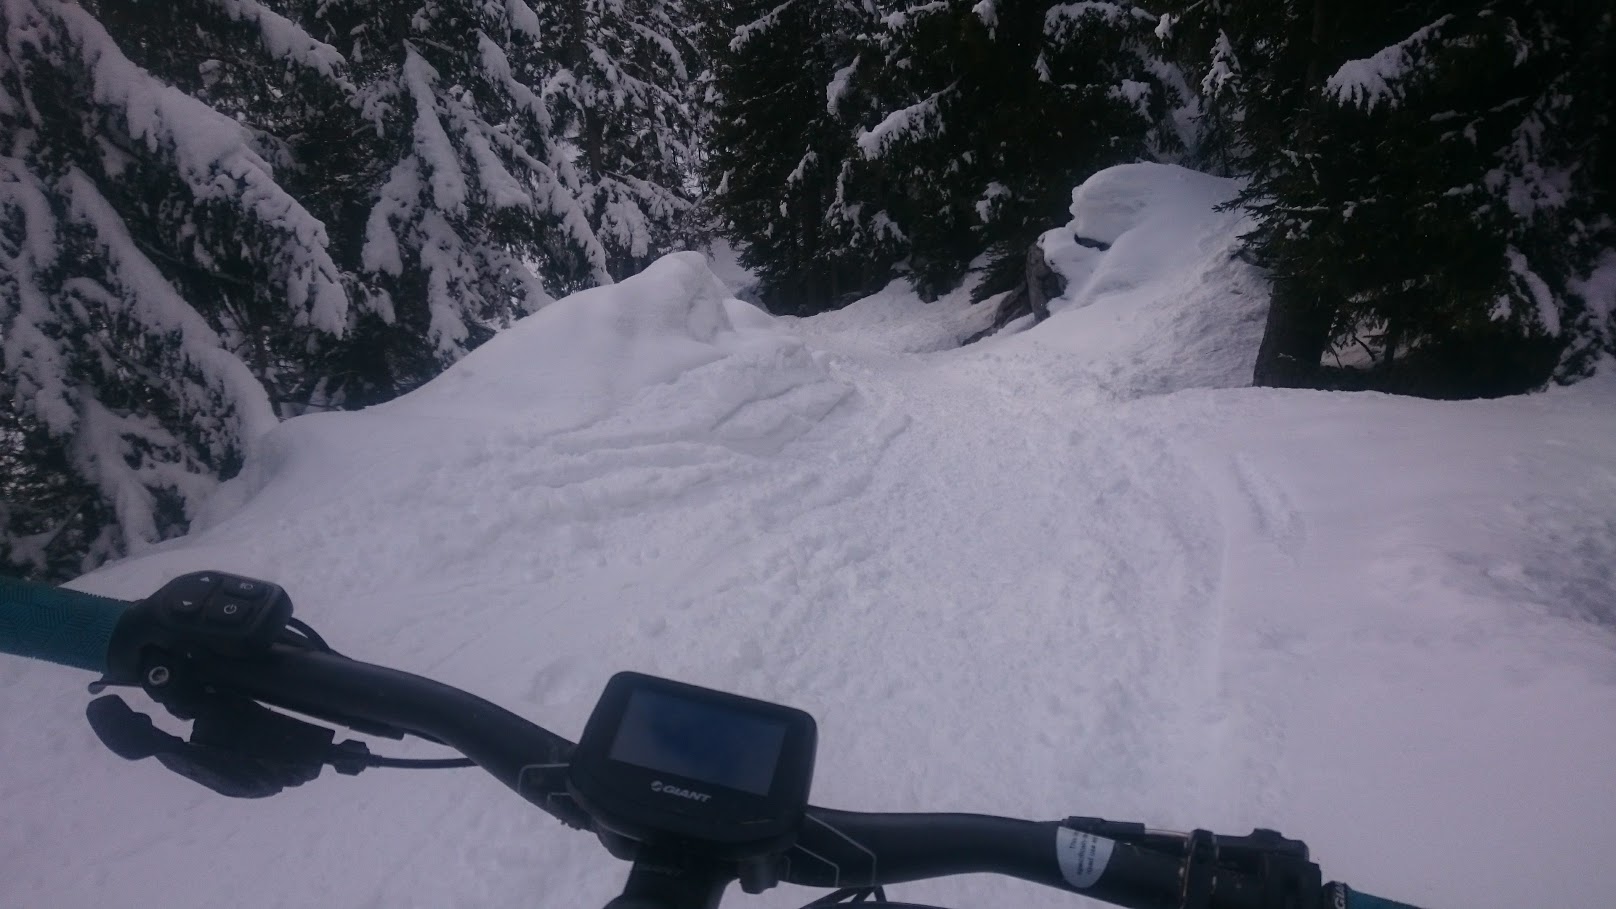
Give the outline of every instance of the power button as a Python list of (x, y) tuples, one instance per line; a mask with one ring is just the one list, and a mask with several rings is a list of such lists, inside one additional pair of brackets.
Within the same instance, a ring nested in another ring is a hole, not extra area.
[(237, 627), (246, 625), (253, 618), (257, 604), (227, 595), (219, 595), (206, 604), (203, 616), (210, 624), (227, 627)]

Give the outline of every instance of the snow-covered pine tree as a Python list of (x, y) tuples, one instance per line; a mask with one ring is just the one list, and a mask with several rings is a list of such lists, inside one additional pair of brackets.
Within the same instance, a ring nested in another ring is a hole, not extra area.
[[(1598, 307), (1573, 289), (1610, 242), (1610, 218), (1595, 163), (1609, 123), (1609, 104), (1594, 87), (1609, 80), (1610, 12), (1596, 4), (1537, 4), (1496, 0), (1476, 8), (1434, 1), (1327, 12), (1331, 46), (1314, 46), (1329, 68), (1313, 68), (1305, 117), (1293, 118), (1294, 148), (1256, 168), (1248, 197), (1259, 222), (1250, 247), (1276, 274), (1276, 295), (1257, 380), (1282, 384), (1345, 383), (1442, 396), (1510, 393), (1540, 385), (1558, 370), (1564, 379), (1585, 371), (1594, 352), (1611, 349)], [(1307, 327), (1305, 332), (1275, 333), (1276, 318)], [(1320, 372), (1321, 353), (1349, 368)]]
[(1171, 111), (1183, 102), (1182, 78), (1155, 51), (1159, 17), (1129, 4), (1094, 2), (1054, 4), (1044, 0), (945, 0), (899, 4), (883, 18), (877, 85), (883, 114), (862, 127), (857, 140), (862, 155), (876, 165), (881, 179), (869, 181), (910, 241), (910, 265), (923, 295), (935, 295), (957, 284), (971, 260), (989, 252), (989, 275), (977, 291), (983, 297), (1018, 282), (1029, 243), (1061, 217), (1072, 187), (1099, 169), (1117, 163), (1177, 154), (1182, 144), (1171, 124)]
[(325, 228), (282, 189), (241, 125), (154, 78), (123, 55), (105, 28), (77, 4), (48, 0), (0, 0), (0, 288), (0, 466), (6, 470), (0, 516), (0, 560), (9, 571), (58, 579), (183, 531), (206, 492), (237, 469), (257, 437), (277, 420), (274, 404), (251, 368), (265, 345), (294, 343), (317, 347), (345, 330), (349, 309), (339, 270), (326, 253)]
[[(234, 120), (244, 128), (250, 147), (272, 167), (275, 182), (329, 229), (317, 239), (351, 284), (351, 269), (340, 254), (353, 240), (329, 228), (341, 224), (332, 205), (342, 184), (376, 185), (375, 168), (364, 171), (365, 159), (352, 140), (364, 130), (353, 110), (354, 88), (345, 76), (345, 62), (335, 49), (312, 38), (295, 23), (256, 0), (177, 0), (159, 5), (130, 0), (83, 0), (83, 5), (116, 39), (119, 49), (149, 74)], [(272, 283), (260, 278), (265, 251), (250, 245), (231, 250), (235, 258), (204, 257), (182, 268), (172, 263), (159, 263), (176, 290), (228, 338), (245, 337), (246, 343), (231, 341), (268, 391), (282, 417), (326, 402), (321, 367), (343, 349), (340, 332), (311, 339), (287, 332), (284, 300)], [(210, 230), (231, 216), (213, 211), (199, 219), (200, 230)], [(340, 168), (339, 186), (321, 185), (319, 178)], [(323, 167), (313, 171), (304, 164), (317, 159)], [(324, 135), (333, 129), (346, 129), (340, 137)], [(122, 201), (113, 200), (120, 213), (129, 211)], [(311, 234), (301, 241), (316, 244)]]
[[(1151, 8), (1162, 13), (1155, 34), (1160, 42), (1160, 53), (1181, 71), (1187, 88), (1182, 117), (1187, 128), (1185, 164), (1219, 175), (1228, 176), (1249, 171), (1248, 157), (1254, 150), (1245, 144), (1248, 133), (1262, 124), (1245, 125), (1245, 92), (1265, 87), (1277, 90), (1300, 90), (1300, 76), (1291, 82), (1245, 81), (1242, 57), (1253, 57), (1253, 66), (1264, 71), (1274, 66), (1276, 53), (1295, 48), (1294, 42), (1274, 40), (1275, 33), (1248, 27), (1247, 19), (1279, 16), (1294, 26), (1301, 10), (1295, 3), (1274, 4), (1253, 0), (1158, 0)], [(1294, 38), (1294, 29), (1278, 33), (1288, 39)], [(1252, 35), (1261, 35), (1261, 41), (1247, 41)]]
[[(1021, 283), (1027, 247), (1052, 224), (1061, 223), (1071, 202), (1071, 189), (1104, 167), (1136, 160), (1177, 161), (1182, 157), (1189, 137), (1180, 121), (1191, 94), (1181, 71), (1163, 57), (1158, 36), (1159, 16), (1129, 2), (1046, 3), (1038, 54), (1031, 66), (1038, 79), (1037, 109), (1017, 113), (999, 106), (1000, 122), (989, 124), (998, 141), (985, 153), (1001, 175), (1002, 192), (984, 206), (983, 232), (988, 244), (987, 276), (976, 291), (979, 299)], [(980, 15), (988, 5), (979, 3), (975, 9)], [(1002, 10), (1009, 0), (995, 0)]]
[[(542, 89), (560, 70), (538, 11), (522, 0), (178, 0), (171, 4), (86, 0), (89, 10), (58, 0), (0, 0), (6, 44), (0, 104), (5, 149), (3, 320), (7, 408), (0, 417), (4, 468), (6, 558), (26, 570), (72, 573), (144, 541), (179, 533), (202, 491), (235, 468), (252, 436), (277, 415), (385, 400), (426, 380), (503, 325), (560, 293), (610, 280), (612, 261), (579, 197), (595, 191), (572, 164), (579, 151), (548, 106)], [(126, 421), (117, 434), (71, 408)], [(62, 262), (87, 262), (69, 275)]]
[(758, 272), (763, 303), (778, 313), (807, 313), (834, 307), (884, 283), (906, 240), (875, 194), (855, 199), (849, 189), (861, 180), (852, 136), (855, 118), (867, 108), (855, 74), (872, 61), (860, 55), (875, 24), (869, 7), (857, 0), (703, 0), (698, 9), (709, 42), (712, 79), (707, 98), (711, 113), (703, 163), (709, 203), (724, 233), (741, 249), (741, 261)]
[(692, 22), (684, 0), (573, 0), (538, 7), (550, 38), (546, 52), (558, 67), (546, 80), (543, 95), (578, 155), (573, 163), (580, 176), (579, 198), (606, 253), (609, 270), (616, 279), (628, 276), (682, 243), (681, 231), (693, 205), (695, 118), (694, 80), (701, 70), (691, 38)]
[[(922, 296), (931, 299), (954, 286), (984, 247), (980, 228), (1008, 192), (993, 164), (983, 158), (985, 125), (976, 118), (993, 115), (972, 102), (982, 100), (985, 79), (1008, 92), (998, 103), (1009, 108), (1024, 102), (1023, 87), (1035, 79), (1030, 60), (1006, 61), (998, 51), (1027, 39), (1026, 16), (999, 21), (994, 1), (982, 5), (992, 28), (962, 0), (920, 2), (896, 1), (882, 4), (880, 27), (860, 53), (861, 82), (869, 86), (868, 111), (857, 125), (856, 144), (860, 170), (871, 175), (851, 185), (850, 204), (879, 208), (893, 221), (906, 240), (907, 265)], [(1006, 46), (992, 40), (1003, 34)]]
[(1220, 171), (1250, 178), (1241, 201), (1256, 214), (1259, 227), (1245, 238), (1248, 255), (1268, 268), (1272, 281), (1271, 304), (1253, 378), (1258, 385), (1307, 385), (1316, 382), (1319, 359), (1330, 343), (1335, 314), (1340, 305), (1327, 282), (1318, 280), (1310, 265), (1270, 239), (1300, 236), (1308, 230), (1315, 212), (1290, 200), (1303, 198), (1330, 175), (1316, 165), (1321, 82), (1341, 61), (1335, 20), (1340, 8), (1323, 0), (1216, 0), (1206, 3), (1175, 3), (1167, 25), (1168, 42), (1192, 82), (1200, 85), (1200, 130), (1196, 158)]
[(328, 0), (182, 0), (154, 7), (134, 0), (92, 0), (92, 6), (144, 68), (248, 126), (258, 150), (276, 167), (276, 178), (328, 227), (328, 251), (340, 268), (354, 304), (345, 341), (315, 350), (288, 344), (264, 345), (264, 359), (279, 359), (301, 382), (275, 397), (297, 407), (352, 407), (386, 400), (423, 382), (515, 318), (561, 293), (607, 280), (604, 253), (578, 204), (581, 182), (569, 163), (573, 151), (558, 142), (539, 89), (556, 64), (543, 52), (539, 16), (521, 0), (368, 3)]
[[(326, 137), (357, 144), (368, 160), (357, 164), (345, 155), (310, 157), (300, 163), (312, 184), (333, 188), (334, 234), (362, 239), (343, 263), (355, 277), (357, 313), (349, 344), (326, 368), (328, 400), (347, 407), (386, 399), (417, 386), (514, 320), (566, 292), (610, 281), (607, 253), (578, 198), (583, 183), (541, 91), (556, 64), (544, 54), (546, 35), (540, 15), (524, 0), (297, 0), (294, 17), (346, 59), (358, 124), (323, 131)], [(353, 180), (342, 193), (343, 175), (381, 172), (379, 185)]]

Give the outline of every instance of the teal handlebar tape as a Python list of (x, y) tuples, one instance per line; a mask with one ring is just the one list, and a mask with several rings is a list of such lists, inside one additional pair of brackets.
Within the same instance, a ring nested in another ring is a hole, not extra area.
[(99, 673), (105, 673), (109, 646), (116, 625), (130, 603), (41, 584), (0, 577), (0, 651)]
[(1412, 905), (1372, 895), (1348, 888), (1347, 900), (1346, 905), (1348, 909), (1419, 909)]

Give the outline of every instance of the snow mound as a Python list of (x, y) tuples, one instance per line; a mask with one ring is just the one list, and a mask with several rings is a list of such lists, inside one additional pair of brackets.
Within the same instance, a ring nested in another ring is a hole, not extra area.
[(562, 425), (593, 420), (642, 387), (672, 380), (681, 373), (721, 358), (727, 352), (721, 336), (734, 334), (726, 303), (730, 295), (699, 253), (684, 252), (668, 255), (627, 280), (574, 294), (545, 308), (498, 335), (419, 390), (381, 407), (404, 414), (462, 413), (470, 405), (485, 413), (522, 414), (524, 418)]
[(1050, 302), (1051, 318), (1031, 334), (1040, 342), (1080, 356), (1090, 379), (1102, 389), (1124, 397), (1163, 393), (1189, 387), (1235, 387), (1249, 384), (1268, 303), (1267, 282), (1259, 270), (1237, 259), (1238, 237), (1247, 227), (1244, 212), (1216, 210), (1239, 191), (1238, 181), (1204, 175), (1172, 165), (1141, 163), (1102, 170), (1073, 191), (1072, 222), (1039, 238), (1047, 262), (1066, 282), (1066, 292)]
[[(833, 379), (797, 336), (785, 332), (763, 311), (729, 296), (698, 253), (670, 254), (626, 281), (574, 294), (521, 321), (415, 392), (363, 412), (316, 414), (290, 420), (268, 433), (242, 473), (214, 495), (173, 560), (135, 561), (108, 571), (140, 573), (132, 589), (155, 585), (217, 540), (231, 554), (268, 515), (293, 515), (308, 531), (210, 563), (250, 575), (307, 574), (310, 566), (363, 573), (375, 565), (426, 567), (422, 582), (444, 570), (459, 574), (467, 564), (520, 558), (510, 547), (593, 516), (678, 501), (725, 475), (735, 482), (858, 398), (846, 383)], [(396, 526), (439, 528), (426, 536), (375, 532)]]

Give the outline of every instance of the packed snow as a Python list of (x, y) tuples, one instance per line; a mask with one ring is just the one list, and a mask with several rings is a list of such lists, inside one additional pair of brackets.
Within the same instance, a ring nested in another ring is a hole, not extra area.
[[(1083, 814), (1232, 833), (1268, 826), (1308, 841), (1327, 878), (1429, 907), (1608, 906), (1616, 788), (1616, 382), (1605, 378), (1522, 398), (1467, 403), (1244, 387), (1263, 306), (1259, 280), (1230, 254), (1238, 216), (1212, 209), (1234, 190), (1227, 182), (1148, 165), (1103, 172), (1074, 195), (1073, 224), (1043, 242), (1069, 286), (1046, 320), (961, 348), (992, 316), (960, 295), (925, 305), (899, 284), (837, 313), (778, 319), (734, 298), (698, 253), (673, 254), (628, 281), (571, 296), (518, 323), (413, 395), (361, 412), (301, 416), (270, 431), (191, 536), (77, 580), (83, 590), (135, 599), (177, 574), (207, 566), (281, 581), (307, 619), (343, 652), (466, 688), (574, 738), (609, 674), (633, 668), (799, 706), (821, 723), (815, 804), (867, 811), (975, 811), (1044, 819)], [(601, 906), (619, 890), (627, 867), (477, 771), (328, 774), (266, 802), (224, 800), (150, 762), (124, 763), (100, 748), (82, 718), (84, 674), (22, 659), (0, 659), (3, 748), (0, 905), (22, 907)], [(1081, 898), (1005, 878), (970, 876), (890, 888), (892, 896), (956, 907), (1091, 905)], [(726, 905), (796, 906), (820, 894), (787, 885), (755, 899), (732, 889)], [(378, 753), (436, 755), (429, 745), (379, 742)]]
[(1214, 210), (1235, 197), (1234, 182), (1169, 165), (1144, 163), (1111, 168), (1096, 175), (1074, 191), (1069, 225), (1043, 235), (1039, 241), (1049, 267), (1063, 279), (1067, 291), (1049, 304), (1051, 318), (1038, 334), (1048, 345), (1068, 351), (1073, 367), (1087, 373), (1085, 384), (1126, 398), (1194, 387), (1235, 387), (1249, 384), (1268, 306), (1268, 284), (1259, 270), (1237, 257), (1240, 235), (1252, 229), (1248, 216), (1241, 210)]

